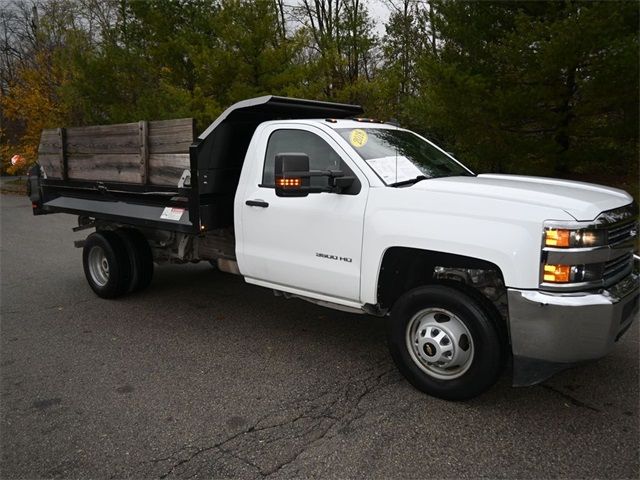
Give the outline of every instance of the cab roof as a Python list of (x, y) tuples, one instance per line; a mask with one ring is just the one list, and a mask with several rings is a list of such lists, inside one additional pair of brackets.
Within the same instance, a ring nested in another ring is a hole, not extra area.
[(341, 119), (351, 117), (360, 117), (363, 113), (362, 106), (312, 100), (283, 97), (269, 95), (245, 100), (237, 103), (228, 108), (197, 138), (201, 141), (206, 141), (208, 137), (213, 136), (215, 131), (226, 124), (245, 123), (256, 124), (271, 120), (302, 119), (326, 118)]
[(307, 121), (320, 123), (334, 129), (355, 129), (378, 128), (396, 128), (395, 124), (386, 123), (371, 119), (350, 118), (344, 119), (337, 119), (328, 118), (324, 119), (311, 119)]

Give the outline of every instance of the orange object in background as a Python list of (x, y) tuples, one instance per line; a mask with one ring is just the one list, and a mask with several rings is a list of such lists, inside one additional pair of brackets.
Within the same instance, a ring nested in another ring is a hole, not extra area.
[(11, 158), (11, 162), (12, 166), (18, 167), (22, 167), (26, 164), (26, 160), (22, 155), (18, 154), (16, 154)]

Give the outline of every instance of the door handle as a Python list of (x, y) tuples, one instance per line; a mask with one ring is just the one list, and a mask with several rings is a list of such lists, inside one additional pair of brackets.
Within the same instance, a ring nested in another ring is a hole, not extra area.
[(266, 208), (269, 206), (269, 203), (262, 200), (248, 200), (244, 203), (249, 206), (253, 206), (257, 207)]

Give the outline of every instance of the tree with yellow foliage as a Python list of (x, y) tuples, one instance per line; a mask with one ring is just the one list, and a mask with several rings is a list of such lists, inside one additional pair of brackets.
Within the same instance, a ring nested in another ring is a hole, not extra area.
[(19, 173), (21, 165), (12, 166), (9, 159), (16, 154), (22, 155), (26, 160), (26, 165), (33, 163), (36, 159), (42, 129), (54, 127), (63, 124), (67, 117), (67, 113), (65, 103), (60, 101), (58, 93), (59, 89), (65, 82), (65, 71), (51, 59), (51, 54), (44, 52), (37, 52), (33, 60), (33, 64), (20, 68), (17, 74), (15, 83), (10, 86), (8, 93), (0, 98), (0, 107), (7, 125), (16, 124), (21, 127), (21, 136), (12, 142), (4, 129), (4, 124), (0, 135), (7, 140), (2, 142), (0, 153), (2, 157), (2, 168), (9, 174)]

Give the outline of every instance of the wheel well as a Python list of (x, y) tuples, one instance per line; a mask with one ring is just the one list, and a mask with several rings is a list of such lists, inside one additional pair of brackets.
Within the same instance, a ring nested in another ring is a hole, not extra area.
[(460, 255), (403, 247), (392, 247), (387, 250), (384, 255), (378, 280), (377, 291), (378, 304), (382, 308), (390, 309), (398, 298), (405, 292), (418, 286), (437, 283), (464, 286), (472, 288), (493, 304), (499, 314), (506, 320), (508, 315), (507, 306), (507, 293), (502, 272), (498, 266), (488, 261)]

